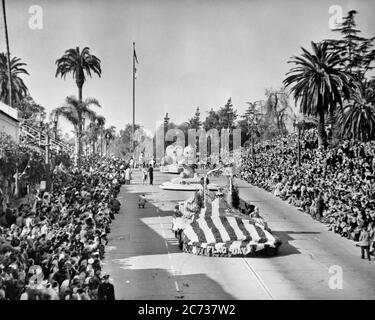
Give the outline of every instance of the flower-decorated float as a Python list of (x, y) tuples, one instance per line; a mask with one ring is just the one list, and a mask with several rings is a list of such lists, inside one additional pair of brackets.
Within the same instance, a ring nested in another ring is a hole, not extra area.
[[(172, 228), (179, 243), (180, 248), (185, 252), (201, 255), (212, 256), (247, 256), (255, 252), (263, 251), (268, 255), (272, 255), (276, 254), (281, 243), (280, 239), (273, 235), (264, 220), (259, 214), (259, 209), (254, 206), (252, 212), (242, 212), (234, 207), (234, 202), (239, 202), (238, 193), (233, 190), (232, 181), (232, 177), (228, 176), (228, 187), (226, 191), (220, 190), (214, 194), (207, 189), (206, 187), (196, 192), (194, 196), (189, 200), (180, 202), (176, 208), (172, 223)], [(223, 170), (219, 168), (208, 173), (207, 176), (213, 171)]]
[[(177, 150), (180, 150), (175, 148), (176, 154), (177, 165), (180, 171), (179, 173), (179, 177), (173, 179), (160, 185), (160, 188), (165, 190), (186, 191), (197, 191), (203, 189), (204, 183), (204, 176), (200, 177), (196, 171), (197, 166), (195, 162), (195, 150), (190, 144), (184, 148), (181, 156), (178, 156)], [(214, 190), (218, 190), (218, 186), (215, 184), (208, 184), (207, 189), (212, 191)]]
[(163, 157), (161, 161), (160, 172), (165, 173), (175, 174), (179, 174), (183, 171), (183, 167), (181, 163), (180, 163), (183, 158), (183, 149), (180, 145), (176, 145), (172, 144), (174, 145), (169, 145), (166, 149), (166, 153), (165, 157)]

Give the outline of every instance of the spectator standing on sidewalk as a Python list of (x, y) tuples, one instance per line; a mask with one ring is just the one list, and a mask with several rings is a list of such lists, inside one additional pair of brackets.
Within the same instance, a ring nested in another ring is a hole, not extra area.
[(146, 180), (147, 182), (148, 173), (148, 169), (147, 169), (145, 164), (143, 164), (142, 173), (142, 184), (145, 184)]
[(109, 275), (106, 275), (102, 278), (105, 280), (99, 285), (98, 294), (98, 299), (101, 300), (115, 300), (114, 286), (109, 282)]
[(130, 166), (127, 166), (127, 167), (125, 171), (125, 184), (129, 184), (128, 185), (130, 184), (131, 176), (131, 171)]
[(365, 252), (366, 252), (368, 260), (370, 261), (371, 260), (369, 252), (370, 242), (369, 235), (368, 231), (364, 228), (363, 228), (360, 235), (359, 240), (359, 245), (361, 248), (361, 258), (364, 259), (365, 259)]
[(150, 185), (153, 185), (153, 167), (150, 163), (148, 170), (148, 173), (149, 177)]

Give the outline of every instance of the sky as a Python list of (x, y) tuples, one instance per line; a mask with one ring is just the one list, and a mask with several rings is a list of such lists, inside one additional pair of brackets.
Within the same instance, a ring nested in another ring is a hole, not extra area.
[[(115, 125), (118, 131), (132, 121), (132, 43), (135, 42), (139, 64), (136, 85), (136, 122), (153, 131), (156, 121), (161, 121), (167, 111), (172, 122), (179, 123), (189, 120), (199, 105), (202, 119), (211, 108), (218, 109), (231, 97), (235, 108), (242, 114), (246, 108), (246, 102), (264, 99), (265, 88), (280, 88), (290, 66), (287, 62), (291, 56), (301, 54), (300, 46), (310, 48), (310, 42), (338, 36), (330, 30), (329, 21), (333, 14), (328, 11), (336, 4), (345, 13), (352, 9), (358, 10), (357, 22), (364, 36), (375, 36), (375, 1), (371, 0), (245, 0), (42, 0), (7, 0), (7, 17), (11, 56), (18, 56), (26, 63), (30, 76), (23, 77), (32, 97), (48, 111), (62, 105), (66, 96), (77, 95), (77, 86), (69, 74), (65, 79), (55, 78), (56, 67), (55, 62), (67, 49), (88, 46), (91, 52), (102, 60), (102, 77), (88, 78), (83, 88), (83, 97), (93, 97), (98, 99), (103, 108), (95, 110), (106, 117), (107, 125)], [(30, 24), (36, 14), (29, 9), (33, 4), (42, 9), (42, 29), (31, 29)], [(5, 51), (5, 40), (0, 36), (0, 51)], [(62, 129), (67, 132), (71, 130), (65, 121), (61, 123)], [(1, 21), (0, 35), (4, 35), (4, 27)]]

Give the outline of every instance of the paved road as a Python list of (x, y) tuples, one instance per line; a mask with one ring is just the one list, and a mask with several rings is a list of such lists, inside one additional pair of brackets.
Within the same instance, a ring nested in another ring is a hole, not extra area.
[[(332, 233), (324, 226), (269, 193), (249, 185), (242, 181), (236, 181), (240, 188), (241, 197), (256, 204), (274, 232), (283, 242), (279, 255), (274, 257), (224, 258), (197, 256), (180, 252), (171, 229), (172, 210), (178, 201), (187, 199), (192, 194), (188, 192), (162, 191), (158, 185), (172, 177), (155, 171), (155, 186), (136, 184), (122, 187), (119, 197), (123, 207), (112, 224), (110, 241), (107, 247), (104, 270), (110, 274), (115, 287), (117, 299), (176, 299), (180, 300), (199, 299), (375, 299), (375, 263), (359, 259), (359, 249), (350, 241)], [(148, 201), (145, 209), (138, 209), (137, 204), (138, 196), (144, 193)], [(340, 271), (342, 271), (342, 289), (331, 289), (329, 284), (340, 287)], [(140, 181), (140, 173), (134, 173), (135, 182)]]

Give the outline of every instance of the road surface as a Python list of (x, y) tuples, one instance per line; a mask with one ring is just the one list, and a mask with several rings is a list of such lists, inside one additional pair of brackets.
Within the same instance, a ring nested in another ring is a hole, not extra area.
[[(112, 225), (104, 263), (104, 272), (109, 273), (111, 280), (115, 287), (116, 299), (175, 299), (179, 300), (200, 299), (210, 300), (233, 299), (375, 299), (375, 262), (360, 259), (360, 249), (354, 246), (353, 242), (343, 238), (327, 230), (327, 227), (269, 193), (237, 179), (242, 199), (251, 201), (259, 207), (261, 215), (265, 218), (274, 234), (283, 240), (279, 255), (272, 257), (259, 256), (243, 258), (226, 258), (198, 256), (181, 252), (171, 230), (172, 212), (177, 202), (188, 198), (193, 194), (189, 192), (163, 191), (158, 185), (174, 176), (154, 172), (154, 186), (142, 185), (140, 172), (133, 172), (134, 180), (132, 185), (123, 186), (118, 197), (122, 204), (121, 209)], [(144, 193), (148, 201), (145, 209), (137, 209), (138, 196)]]

